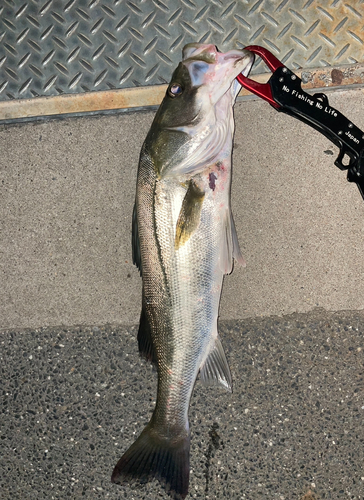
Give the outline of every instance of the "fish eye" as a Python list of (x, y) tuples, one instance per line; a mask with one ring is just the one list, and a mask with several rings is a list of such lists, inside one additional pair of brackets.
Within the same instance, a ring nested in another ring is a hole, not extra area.
[(182, 94), (182, 90), (183, 92), (181, 85), (177, 83), (173, 83), (169, 86), (168, 91), (168, 93), (170, 97), (174, 98)]

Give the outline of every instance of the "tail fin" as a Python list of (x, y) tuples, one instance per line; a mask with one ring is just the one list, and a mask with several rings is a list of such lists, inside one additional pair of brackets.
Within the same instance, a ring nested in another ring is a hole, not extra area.
[(182, 500), (187, 496), (189, 481), (189, 459), (190, 439), (189, 435), (176, 438), (168, 439), (159, 435), (149, 422), (138, 438), (124, 454), (116, 465), (112, 474), (111, 481), (118, 484), (123, 484), (125, 481), (131, 483), (137, 479), (141, 482), (145, 482), (154, 477), (158, 479), (165, 487), (168, 493), (177, 500)]

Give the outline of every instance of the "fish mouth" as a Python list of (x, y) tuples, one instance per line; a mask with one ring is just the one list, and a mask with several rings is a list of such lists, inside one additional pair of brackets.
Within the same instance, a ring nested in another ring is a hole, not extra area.
[(217, 51), (217, 63), (222, 69), (221, 74), (221, 78), (225, 80), (228, 85), (227, 92), (229, 87), (229, 89), (233, 98), (235, 99), (239, 92), (242, 86), (236, 79), (239, 74), (242, 74), (247, 77), (255, 61), (255, 55), (251, 52), (244, 49), (240, 50), (235, 49), (225, 53)]
[(244, 50), (233, 50), (221, 55), (224, 62), (230, 63), (230, 65), (232, 61), (236, 61), (232, 63), (233, 68), (231, 76), (232, 77), (231, 90), (234, 97), (236, 97), (240, 90), (242, 86), (236, 79), (239, 74), (243, 74), (244, 76), (248, 76), (253, 65), (255, 60), (255, 56), (253, 53), (243, 49)]
[[(244, 49), (234, 49), (224, 53), (220, 51), (217, 46), (210, 44), (188, 43), (183, 49), (183, 56), (182, 61), (202, 61), (206, 63), (214, 65), (219, 64), (230, 64), (231, 60), (235, 60), (234, 66), (240, 66), (240, 61), (245, 61), (245, 63), (238, 73), (236, 73), (235, 78), (240, 72), (244, 71), (249, 72), (252, 65), (253, 65), (255, 58), (254, 54)], [(247, 69), (245, 71), (245, 65)]]
[(232, 65), (238, 69), (236, 73), (235, 78), (242, 72), (244, 76), (248, 75), (253, 65), (255, 60), (255, 54), (244, 49), (242, 50), (232, 50), (224, 54), (220, 53), (223, 61), (227, 61), (236, 60)]
[(219, 53), (218, 49), (215, 45), (211, 44), (190, 43), (185, 45), (182, 52), (183, 56), (182, 60), (184, 61), (188, 59), (202, 60), (208, 63), (213, 64), (217, 63), (217, 54)]

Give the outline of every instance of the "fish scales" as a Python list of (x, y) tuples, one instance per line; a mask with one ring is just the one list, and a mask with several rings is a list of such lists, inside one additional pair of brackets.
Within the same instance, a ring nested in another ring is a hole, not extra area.
[[(213, 247), (209, 241), (201, 241), (200, 233), (195, 233), (179, 252), (175, 252), (174, 245), (176, 223), (186, 190), (177, 179), (158, 180), (157, 177), (152, 184), (142, 184), (147, 187), (139, 192), (137, 205), (143, 230), (140, 234), (141, 249), (143, 265), (143, 277), (146, 273), (143, 293), (148, 306), (153, 304), (150, 310), (157, 333), (153, 337), (153, 343), (157, 353), (159, 378), (157, 411), (154, 418), (167, 427), (180, 425), (185, 430), (187, 423), (187, 414), (190, 395), (201, 363), (197, 359), (202, 359), (209, 341), (209, 330), (216, 305), (211, 303), (214, 297), (205, 291), (210, 285), (213, 268)], [(145, 210), (151, 197), (153, 210)], [(208, 231), (208, 240), (212, 239), (212, 231)], [(143, 165), (140, 174), (144, 179)], [(154, 250), (155, 255), (151, 260), (150, 256)], [(215, 291), (215, 302), (219, 300)]]
[(144, 481), (156, 476), (175, 499), (185, 498), (188, 492), (190, 433), (188, 419), (188, 412), (192, 391), (199, 373), (204, 384), (219, 384), (231, 391), (231, 376), (217, 331), (218, 310), (224, 274), (232, 272), (233, 257), (243, 264), (230, 208), (231, 157), (234, 126), (233, 105), (240, 86), (235, 79), (240, 72), (248, 74), (254, 59), (247, 51), (231, 51), (223, 55), (213, 45), (189, 44), (183, 49), (183, 60), (177, 68), (142, 148), (138, 170), (136, 200), (133, 218), (133, 259), (141, 271), (143, 282), (141, 319), (138, 335), (139, 349), (142, 355), (156, 363), (158, 374), (158, 386), (156, 404), (151, 420), (139, 437), (120, 459), (113, 472), (112, 481), (120, 484), (137, 479)]

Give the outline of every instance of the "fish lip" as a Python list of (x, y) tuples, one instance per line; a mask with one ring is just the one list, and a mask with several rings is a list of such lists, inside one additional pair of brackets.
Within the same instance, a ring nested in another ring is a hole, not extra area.
[(223, 57), (223, 59), (241, 59), (246, 56), (247, 51), (233, 51), (233, 50), (226, 53), (220, 53)]
[[(239, 74), (243, 74), (244, 76), (248, 76), (254, 63), (255, 59), (255, 54), (249, 51), (244, 50), (240, 51), (231, 51), (224, 55), (228, 56), (227, 59), (236, 59), (236, 62), (234, 64), (237, 70), (231, 85), (231, 90), (232, 94), (235, 99), (243, 86), (238, 82), (237, 77)], [(243, 60), (245, 63), (243, 67), (241, 67)]]
[(185, 45), (183, 49), (183, 53), (182, 62), (190, 60), (200, 60), (205, 58), (206, 62), (208, 62), (212, 64), (216, 64), (219, 53), (217, 46), (213, 44), (206, 44), (190, 43)]
[(225, 61), (233, 59), (236, 59), (234, 66), (237, 66), (241, 61), (246, 60), (246, 64), (243, 69), (238, 72), (236, 76), (241, 73), (245, 76), (249, 75), (250, 70), (254, 63), (255, 59), (255, 55), (251, 52), (244, 50), (239, 51), (237, 50), (233, 50), (221, 55), (223, 55), (223, 60)]
[(241, 72), (244, 76), (248, 76), (249, 73), (255, 61), (255, 55), (251, 52), (246, 51), (246, 53), (245, 57), (249, 57), (248, 63), (247, 63), (245, 67)]

